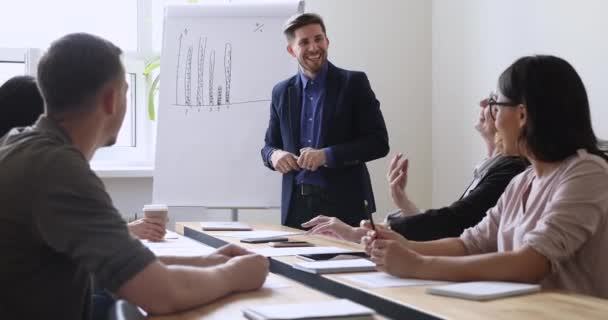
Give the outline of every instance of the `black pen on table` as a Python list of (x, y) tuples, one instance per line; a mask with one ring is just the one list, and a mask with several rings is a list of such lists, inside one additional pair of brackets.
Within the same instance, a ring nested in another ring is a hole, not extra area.
[(368, 204), (367, 200), (364, 200), (364, 207), (367, 214), (368, 214), (369, 220), (373, 230), (376, 231), (375, 225), (373, 219), (372, 213), (370, 212), (368, 208)]

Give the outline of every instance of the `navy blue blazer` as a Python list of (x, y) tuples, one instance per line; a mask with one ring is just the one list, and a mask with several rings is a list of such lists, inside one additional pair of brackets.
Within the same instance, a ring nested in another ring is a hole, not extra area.
[[(327, 192), (331, 199), (335, 200), (343, 213), (341, 220), (352, 221), (367, 218), (368, 213), (376, 212), (370, 177), (365, 162), (387, 156), (389, 149), (387, 129), (377, 100), (365, 73), (340, 69), (329, 63), (327, 73), (325, 98), (323, 107), (320, 137), (321, 144), (320, 148), (331, 147), (335, 161), (335, 167), (320, 167), (327, 182)], [(299, 142), (302, 101), (302, 84), (298, 74), (279, 83), (273, 88), (269, 124), (265, 137), (265, 145), (261, 151), (262, 160), (267, 167), (273, 170), (270, 155), (276, 148), (298, 155), (300, 148)], [(292, 171), (282, 176), (281, 220), (284, 225), (289, 209), (297, 172)], [(363, 202), (367, 200), (367, 213)]]

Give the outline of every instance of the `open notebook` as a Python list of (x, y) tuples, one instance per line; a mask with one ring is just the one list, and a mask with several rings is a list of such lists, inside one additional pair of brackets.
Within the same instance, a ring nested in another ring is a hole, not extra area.
[(540, 291), (540, 285), (536, 284), (531, 284), (508, 282), (486, 281), (479, 281), (475, 282), (456, 283), (428, 288), (426, 292), (433, 294), (453, 297), (480, 301), (489, 300), (500, 298), (531, 293)]
[(250, 320), (345, 320), (372, 320), (375, 313), (372, 309), (366, 307), (346, 299), (307, 303), (285, 304), (269, 305), (252, 307), (244, 309), (243, 313), (246, 318)]

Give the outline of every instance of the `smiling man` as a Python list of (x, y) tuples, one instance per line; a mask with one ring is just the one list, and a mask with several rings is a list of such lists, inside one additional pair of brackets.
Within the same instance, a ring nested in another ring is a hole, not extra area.
[(287, 52), (297, 60), (299, 65), (298, 74), (277, 84), (273, 89), (269, 125), (265, 138), (265, 145), (261, 151), (262, 158), (266, 166), (283, 174), (282, 189), (282, 224), (300, 229), (301, 224), (320, 214), (337, 217), (351, 225), (358, 225), (360, 220), (368, 218), (368, 214), (376, 210), (369, 174), (365, 163), (385, 156), (389, 152), (388, 136), (382, 113), (365, 73), (345, 70), (336, 67), (327, 60), (329, 41), (322, 18), (318, 14), (306, 13), (289, 18), (284, 27), (284, 33), (287, 39)]

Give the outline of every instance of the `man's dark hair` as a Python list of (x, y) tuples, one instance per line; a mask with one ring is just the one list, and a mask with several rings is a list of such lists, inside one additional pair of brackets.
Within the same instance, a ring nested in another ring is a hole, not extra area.
[(22, 75), (13, 77), (6, 81), (0, 88), (0, 136), (5, 135), (12, 127), (20, 127), (32, 125), (44, 111), (44, 104), (36, 83), (35, 78), (31, 76)]
[(117, 79), (125, 73), (120, 58), (122, 50), (110, 42), (97, 36), (84, 33), (73, 33), (65, 36), (53, 42), (48, 50), (41, 59), (38, 66), (38, 83), (43, 97), (46, 103), (47, 113), (50, 116), (88, 111), (91, 101), (102, 87), (110, 81)]
[(589, 152), (608, 159), (605, 153), (598, 145), (598, 140), (595, 135), (592, 127), (588, 97), (583, 82), (573, 67), (566, 61), (558, 57), (546, 55), (521, 57), (502, 73), (499, 79), (498, 87), (504, 96), (514, 103), (524, 105), (527, 111), (527, 122), (520, 137), (537, 160), (548, 162), (555, 162), (560, 161), (576, 153), (577, 149), (585, 149)]
[(323, 20), (320, 15), (313, 13), (301, 13), (303, 14), (298, 14), (291, 17), (286, 21), (283, 27), (283, 32), (289, 41), (293, 40), (295, 37), (295, 31), (300, 28), (308, 25), (315, 24), (319, 24), (321, 27), (324, 34), (326, 34), (326, 29)]

